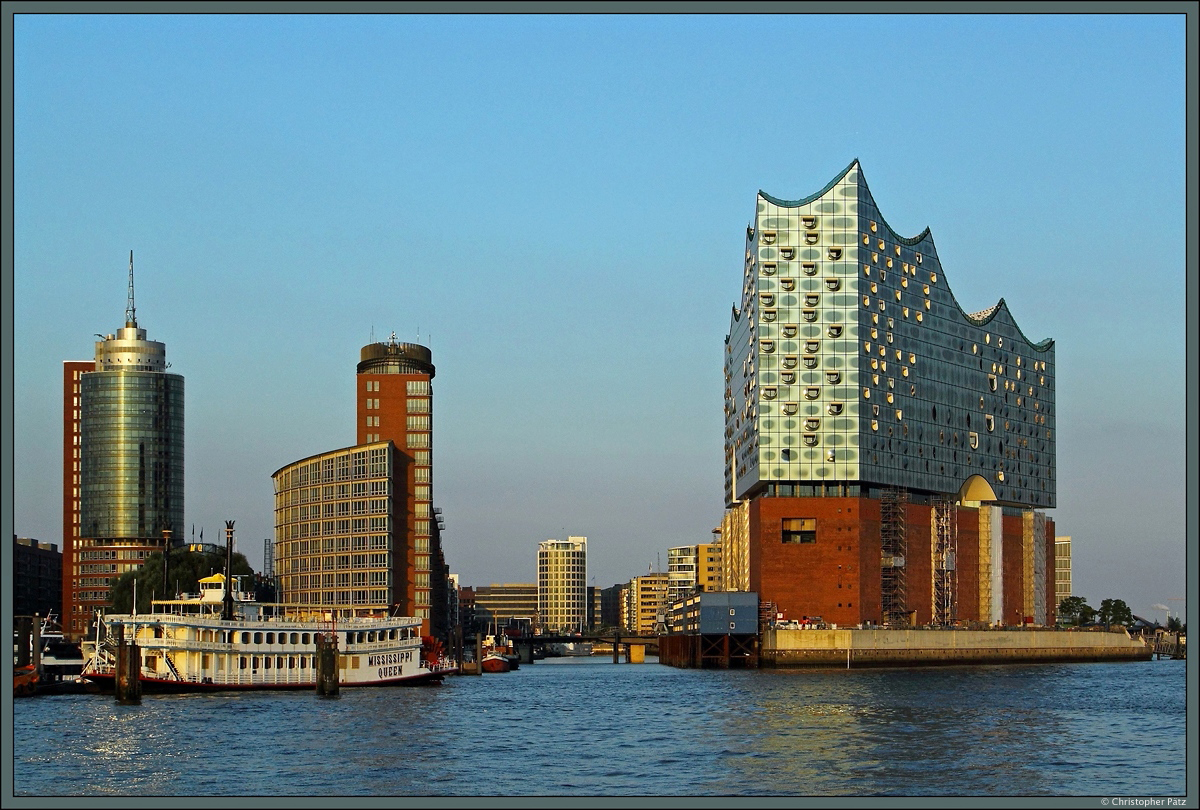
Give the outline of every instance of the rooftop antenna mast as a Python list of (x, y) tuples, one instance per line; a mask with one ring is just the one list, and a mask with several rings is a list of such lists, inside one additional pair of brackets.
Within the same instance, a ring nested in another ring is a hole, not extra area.
[(126, 315), (126, 328), (136, 328), (136, 314), (134, 290), (134, 277), (133, 250), (130, 251), (129, 270), (128, 289)]

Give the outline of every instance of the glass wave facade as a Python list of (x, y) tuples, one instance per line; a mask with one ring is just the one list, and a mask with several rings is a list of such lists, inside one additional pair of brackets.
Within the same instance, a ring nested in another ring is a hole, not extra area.
[(961, 309), (948, 285), (928, 229), (913, 239), (897, 235), (884, 221), (856, 161), (820, 192), (798, 201), (781, 200), (759, 191), (754, 219), (747, 230), (742, 297), (733, 314), (725, 351), (726, 503), (760, 493), (789, 496), (856, 495), (871, 487), (901, 487), (932, 493), (956, 493), (975, 475), (987, 482), (997, 503), (1047, 508), (1055, 507), (1055, 453), (1054, 342), (1032, 342), (1023, 335), (1004, 303), (970, 314)]

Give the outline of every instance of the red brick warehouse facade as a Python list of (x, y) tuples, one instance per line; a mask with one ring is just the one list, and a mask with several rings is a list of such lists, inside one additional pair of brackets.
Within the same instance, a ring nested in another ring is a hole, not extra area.
[(757, 593), (789, 618), (817, 616), (840, 625), (979, 622), (1008, 625), (1054, 623), (1054, 524), (1043, 511), (1055, 507), (1054, 341), (1029, 342), (1002, 301), (974, 314), (962, 311), (950, 290), (928, 229), (915, 237), (899, 236), (883, 220), (856, 160), (822, 190), (800, 200), (781, 200), (760, 192), (747, 236), (743, 291), (726, 340), (726, 518), (721, 529), (729, 582)]

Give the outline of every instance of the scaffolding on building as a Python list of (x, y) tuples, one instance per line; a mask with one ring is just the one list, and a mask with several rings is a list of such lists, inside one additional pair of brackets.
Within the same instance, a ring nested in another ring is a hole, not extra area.
[(933, 525), (932, 562), (932, 623), (936, 625), (951, 625), (957, 620), (957, 580), (956, 565), (957, 543), (957, 501), (951, 496), (938, 496), (933, 501), (932, 519)]
[(882, 621), (886, 624), (911, 624), (911, 614), (907, 607), (905, 565), (907, 551), (906, 528), (906, 510), (908, 498), (907, 490), (900, 488), (885, 488), (881, 493), (881, 605)]

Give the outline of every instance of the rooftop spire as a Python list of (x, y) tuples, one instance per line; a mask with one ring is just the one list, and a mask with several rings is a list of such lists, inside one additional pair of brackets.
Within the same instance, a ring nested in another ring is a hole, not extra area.
[(128, 294), (126, 313), (126, 328), (136, 328), (136, 313), (134, 291), (133, 251), (131, 250), (130, 254), (129, 269)]

